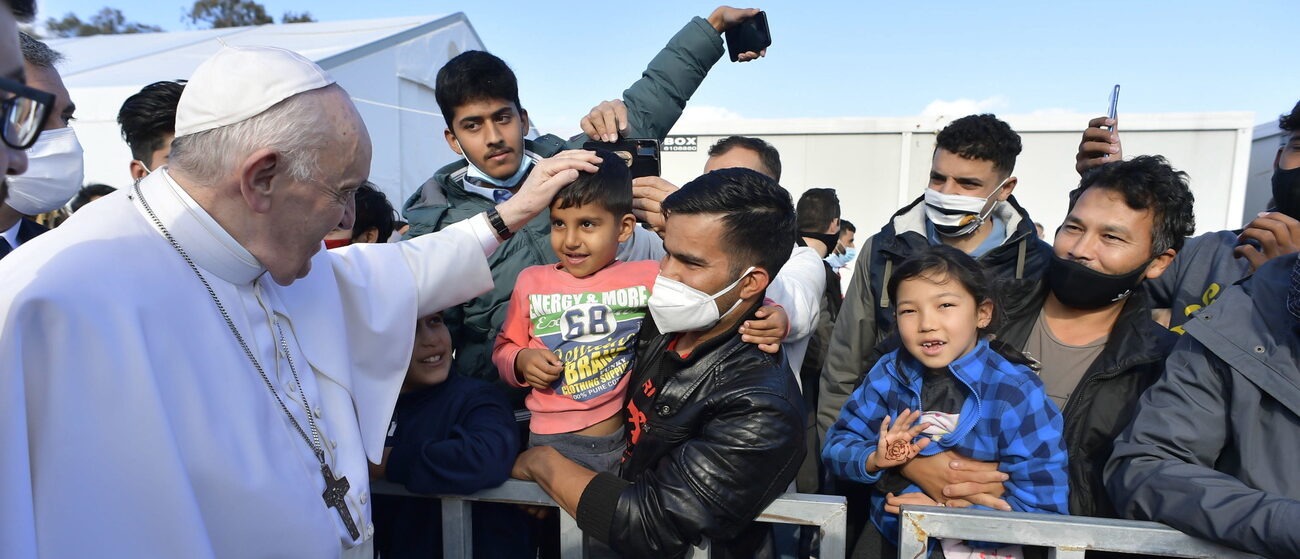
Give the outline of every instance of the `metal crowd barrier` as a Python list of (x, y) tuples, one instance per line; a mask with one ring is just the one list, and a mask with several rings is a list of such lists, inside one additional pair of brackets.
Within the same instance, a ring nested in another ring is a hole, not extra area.
[(1105, 551), (1184, 558), (1227, 559), (1256, 558), (1256, 555), (1245, 553), (1190, 536), (1159, 523), (1074, 516), (948, 508), (928, 506), (903, 506), (900, 520), (899, 559), (923, 559), (930, 538), (950, 538), (1049, 547), (1049, 559), (1083, 559), (1087, 550)]
[[(408, 492), (399, 485), (381, 480), (371, 480), (371, 490), (373, 494), (436, 498), (442, 499), (442, 515), (444, 556), (450, 558), (472, 557), (472, 530), (471, 503), (477, 501), (555, 507), (556, 503), (536, 483), (510, 479), (500, 487), (484, 490), (471, 495), (441, 496), (419, 495)], [(786, 493), (776, 500), (761, 513), (757, 520), (766, 522), (814, 526), (820, 527), (821, 559), (841, 559), (846, 557), (846, 506), (845, 497), (790, 493)], [(566, 559), (578, 559), (586, 557), (585, 539), (575, 520), (560, 508), (560, 538), (561, 556)], [(705, 541), (703, 546), (695, 548), (691, 555), (692, 559), (703, 559), (709, 556), (708, 545)]]

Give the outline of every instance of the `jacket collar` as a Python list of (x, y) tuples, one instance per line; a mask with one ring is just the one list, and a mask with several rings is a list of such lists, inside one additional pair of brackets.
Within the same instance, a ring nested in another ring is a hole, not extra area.
[(1270, 260), (1236, 288), (1225, 291), (1213, 305), (1194, 314), (1192, 319), (1184, 325), (1187, 334), (1203, 345), (1207, 351), (1223, 361), (1237, 374), (1242, 376), (1300, 416), (1300, 377), (1295, 364), (1300, 363), (1300, 324), (1286, 311), (1285, 302), (1290, 287), (1288, 275), (1297, 258), (1295, 254)]
[[(467, 191), (463, 181), (468, 169), (468, 163), (461, 157), (438, 170), (431, 179), (425, 182), (404, 204), (404, 212), (448, 204), (450, 200), (461, 201), (471, 199), (492, 202), (478, 194)], [(532, 140), (524, 140), (524, 156), (532, 159), (535, 163), (543, 158), (535, 149)]]
[[(924, 197), (923, 195), (894, 214), (882, 232), (888, 231), (886, 242), (881, 248), (888, 250), (892, 248), (890, 241), (896, 242), (909, 233), (919, 236), (921, 240), (928, 243)], [(1011, 195), (1006, 201), (996, 202), (990, 215), (1006, 223), (1007, 238), (1003, 240), (1002, 245), (1012, 244), (1028, 234), (1038, 235), (1028, 214)]]

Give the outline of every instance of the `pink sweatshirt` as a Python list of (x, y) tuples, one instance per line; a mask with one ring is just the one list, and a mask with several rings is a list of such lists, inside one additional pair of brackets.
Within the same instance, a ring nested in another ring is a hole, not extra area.
[(564, 374), (546, 390), (533, 389), (524, 401), (532, 413), (530, 431), (540, 434), (568, 433), (584, 429), (618, 413), (623, 406), (627, 382), (635, 359), (636, 337), (646, 313), (650, 290), (660, 269), (657, 261), (616, 262), (586, 278), (577, 278), (555, 265), (543, 265), (526, 268), (517, 278), (501, 333), (497, 337), (492, 357), (502, 379), (513, 386), (526, 387), (515, 374), (515, 360), (521, 349), (534, 348), (552, 350), (564, 364)]

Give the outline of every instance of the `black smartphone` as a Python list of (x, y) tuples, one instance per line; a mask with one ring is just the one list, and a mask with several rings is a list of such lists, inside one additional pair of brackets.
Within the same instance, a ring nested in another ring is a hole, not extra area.
[(661, 172), (660, 157), (660, 142), (655, 139), (625, 139), (615, 142), (603, 142), (589, 141), (584, 143), (583, 148), (589, 150), (601, 149), (612, 152), (626, 162), (633, 178), (648, 176), (659, 176)]
[(740, 54), (746, 52), (753, 52), (758, 53), (770, 46), (772, 42), (768, 23), (765, 12), (761, 11), (750, 18), (732, 27), (725, 32), (725, 38), (731, 62), (736, 62)]

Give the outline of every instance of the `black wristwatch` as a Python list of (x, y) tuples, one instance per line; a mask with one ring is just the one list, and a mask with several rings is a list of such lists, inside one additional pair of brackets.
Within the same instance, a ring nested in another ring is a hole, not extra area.
[(504, 241), (512, 237), (514, 233), (507, 226), (494, 206), (486, 211), (486, 217), (500, 239)]

